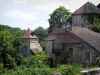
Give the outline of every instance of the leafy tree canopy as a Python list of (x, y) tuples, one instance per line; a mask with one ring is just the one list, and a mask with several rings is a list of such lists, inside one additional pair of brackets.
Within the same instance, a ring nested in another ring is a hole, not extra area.
[(50, 27), (48, 28), (49, 32), (50, 32), (56, 28), (59, 28), (65, 26), (69, 23), (71, 23), (71, 18), (72, 20), (71, 15), (71, 13), (68, 8), (67, 10), (65, 7), (61, 6), (60, 7), (54, 10), (53, 13), (50, 14), (50, 17), (48, 21), (49, 21)]
[(21, 43), (23, 36), (23, 31), (19, 28), (13, 28), (6, 25), (0, 25), (0, 57), (2, 58), (3, 64), (5, 68), (13, 68), (15, 65), (15, 61), (17, 65), (21, 63), (18, 62), (21, 62), (20, 59), (21, 61), (20, 57), (22, 57), (18, 55), (20, 55), (20, 51), (22, 46), (22, 41)]
[(39, 27), (35, 29), (33, 33), (34, 33), (38, 36), (40, 40), (44, 40), (46, 37), (48, 33), (47, 34), (47, 30), (42, 27)]

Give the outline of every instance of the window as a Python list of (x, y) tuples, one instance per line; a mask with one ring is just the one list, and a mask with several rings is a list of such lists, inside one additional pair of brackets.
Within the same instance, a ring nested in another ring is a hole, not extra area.
[(23, 56), (26, 56), (24, 57), (28, 56), (28, 47), (29, 46), (25, 45), (23, 51)]
[(83, 49), (89, 50), (87, 49), (89, 49), (89, 45), (87, 43), (83, 42), (82, 45)]
[(86, 60), (90, 60), (90, 52), (86, 52), (85, 54), (85, 58)]
[(68, 57), (73, 57), (73, 48), (69, 48), (68, 53)]
[(84, 27), (84, 25), (82, 23), (82, 27)]

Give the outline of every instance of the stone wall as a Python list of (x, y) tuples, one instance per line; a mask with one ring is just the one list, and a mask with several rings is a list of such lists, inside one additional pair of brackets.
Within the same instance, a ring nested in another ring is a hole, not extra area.
[[(74, 15), (72, 16), (72, 25), (74, 25), (75, 27), (86, 27), (86, 28), (90, 28), (91, 27), (91, 24), (88, 23), (85, 18), (85, 25), (84, 25), (84, 16), (83, 15)], [(86, 18), (86, 17), (85, 17)]]
[[(62, 62), (63, 61), (65, 63), (69, 63), (82, 66), (85, 67), (86, 66), (97, 65), (96, 58), (99, 57), (100, 57), (100, 53), (91, 46), (85, 42), (84, 41), (80, 44), (66, 44), (64, 50), (64, 52), (62, 49), (62, 53), (60, 58)], [(73, 48), (73, 56), (71, 57), (66, 56), (68, 55), (68, 50), (69, 48)], [(88, 51), (90, 54), (89, 60), (88, 58), (87, 60), (86, 54)]]
[[(81, 55), (80, 44), (66, 44), (64, 50), (64, 52), (62, 52), (61, 56), (60, 60), (61, 59), (62, 62), (64, 59), (64, 63), (67, 63), (65, 64), (69, 63), (74, 64), (78, 64), (78, 66), (81, 62)], [(73, 56), (69, 57), (68, 56), (68, 50), (69, 48), (73, 48)]]
[[(70, 63), (71, 64), (79, 65), (85, 67), (93, 65), (97, 65), (96, 58), (99, 57), (100, 57), (100, 52), (99, 52), (93, 48), (93, 47), (86, 43), (87, 42), (82, 41), (82, 43), (78, 44), (65, 44), (64, 47), (63, 45), (64, 49), (62, 48), (61, 55), (59, 57), (61, 63), (66, 64)], [(53, 47), (52, 49), (53, 45), (52, 46), (53, 42), (51, 41), (46, 41), (46, 51), (49, 55), (50, 56), (54, 59), (55, 59), (55, 55), (52, 53)], [(68, 52), (69, 48), (73, 48), (73, 55), (70, 57), (68, 57)], [(91, 53), (89, 54), (89, 58), (87, 57), (86, 56), (87, 52)], [(55, 46), (60, 46), (56, 44)], [(60, 45), (62, 46), (61, 43)]]
[(80, 15), (73, 15), (72, 18), (72, 23), (73, 25), (77, 25), (78, 27), (82, 27), (82, 24), (84, 24), (84, 17), (83, 17)]
[[(96, 58), (100, 56), (100, 52), (99, 52), (91, 46), (85, 42), (83, 42), (83, 45), (85, 43), (85, 46), (82, 46), (82, 51), (83, 49), (82, 54), (82, 58), (83, 56), (82, 60), (83, 66), (85, 65), (86, 66), (97, 65)], [(86, 52), (90, 52), (90, 60), (87, 60), (86, 57)]]
[(52, 52), (52, 43), (54, 42), (50, 41), (46, 41), (46, 49), (45, 49), (49, 56), (53, 58), (54, 56), (54, 54)]

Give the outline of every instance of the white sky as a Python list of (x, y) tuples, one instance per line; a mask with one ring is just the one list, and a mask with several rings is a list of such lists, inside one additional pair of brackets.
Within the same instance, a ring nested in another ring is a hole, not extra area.
[(45, 27), (43, 28), (48, 28), (49, 26), (48, 22), (49, 16), (49, 14), (53, 12), (54, 10), (60, 6), (63, 6), (67, 8), (68, 10), (69, 8), (71, 12), (73, 12), (81, 6), (88, 1), (89, 1), (96, 5), (100, 3), (100, 0), (0, 0), (0, 24), (8, 25), (12, 27), (18, 27), (22, 29), (27, 29), (29, 27), (33, 30), (40, 26)]

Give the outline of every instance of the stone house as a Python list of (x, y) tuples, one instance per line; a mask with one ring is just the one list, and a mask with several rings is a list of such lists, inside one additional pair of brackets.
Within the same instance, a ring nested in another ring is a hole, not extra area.
[[(73, 26), (77, 26), (77, 27), (86, 27), (86, 28), (91, 28), (93, 22), (93, 23), (99, 19), (98, 15), (100, 14), (100, 9), (96, 6), (90, 2), (88, 2), (86, 3), (74, 12), (72, 13), (72, 24)], [(91, 19), (93, 20), (91, 24), (88, 19), (89, 19), (89, 17), (92, 17)], [(93, 17), (95, 17), (93, 18)]]
[(26, 32), (24, 34), (23, 42), (24, 46), (22, 50), (22, 55), (25, 57), (29, 56), (29, 55), (37, 53), (41, 51), (42, 51), (42, 47), (40, 46), (38, 37), (34, 34), (32, 34), (32, 32), (30, 28), (28, 28)]
[(100, 56), (100, 34), (92, 31), (87, 28), (77, 27), (73, 27), (71, 28), (58, 28), (54, 30), (53, 31), (45, 40), (46, 40), (46, 51), (49, 55), (50, 56), (52, 57), (53, 61), (53, 65), (56, 66), (60, 64), (60, 63), (65, 64), (69, 64), (67, 63), (74, 64), (82, 66), (86, 66), (89, 65), (96, 64), (96, 58)]

